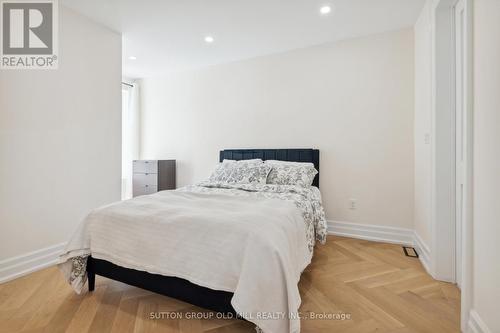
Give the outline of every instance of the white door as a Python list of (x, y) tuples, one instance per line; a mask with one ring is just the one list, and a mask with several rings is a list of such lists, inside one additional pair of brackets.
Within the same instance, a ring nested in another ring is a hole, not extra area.
[(465, 67), (465, 12), (464, 1), (460, 0), (456, 5), (455, 10), (456, 68), (456, 128), (456, 223), (455, 262), (455, 274), (457, 285), (461, 288), (462, 262), (462, 243), (463, 221), (465, 214), (465, 195), (464, 186), (465, 182), (466, 148), (465, 136), (466, 126), (465, 87), (464, 83)]

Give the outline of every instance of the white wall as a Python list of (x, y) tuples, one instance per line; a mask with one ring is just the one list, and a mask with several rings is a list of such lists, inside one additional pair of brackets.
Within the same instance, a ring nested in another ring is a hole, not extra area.
[(415, 188), (414, 225), (415, 231), (423, 243), (428, 247), (431, 243), (431, 148), (430, 141), (431, 143), (432, 92), (432, 46), (431, 16), (432, 6), (431, 1), (427, 1), (414, 27), (415, 41), (415, 114), (414, 119), (415, 169), (414, 184)]
[[(321, 187), (328, 218), (332, 220), (411, 228), (413, 227), (413, 154), (414, 65), (413, 30), (403, 30), (283, 53), (230, 64), (219, 65), (200, 70), (173, 74), (167, 77), (143, 79), (142, 85), (141, 158), (175, 158), (178, 162), (178, 186), (193, 183), (207, 178), (218, 159), (218, 151), (225, 148), (289, 148), (312, 147), (321, 149)], [(348, 202), (351, 197), (357, 199), (358, 210), (349, 210)]]
[(491, 332), (500, 332), (500, 318), (498, 314), (498, 301), (500, 297), (500, 263), (498, 257), (500, 250), (500, 93), (500, 1), (494, 0), (474, 0), (474, 7), (474, 145), (474, 197), (473, 248), (473, 308)]
[(7, 259), (67, 241), (75, 227), (89, 211), (97, 206), (120, 199), (121, 103), (121, 36), (62, 6), (59, 12), (60, 18), (59, 49), (59, 70), (0, 70), (0, 264), (9, 265)]

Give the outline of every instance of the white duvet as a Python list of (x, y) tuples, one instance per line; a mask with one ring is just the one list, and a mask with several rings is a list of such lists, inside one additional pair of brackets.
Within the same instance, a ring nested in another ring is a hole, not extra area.
[(297, 312), (301, 301), (297, 284), (303, 271), (310, 262), (315, 239), (325, 242), (326, 227), (319, 189), (279, 185), (231, 185), (204, 183), (197, 186), (190, 186), (174, 191), (164, 191), (108, 205), (95, 210), (84, 220), (68, 244), (64, 253), (60, 258), (60, 267), (76, 292), (81, 293), (86, 282), (85, 269), (87, 256), (109, 261), (127, 268), (186, 279), (193, 283), (213, 289), (234, 292), (231, 302), (236, 311), (246, 319), (254, 323), (266, 333), (284, 333), (301, 331)]

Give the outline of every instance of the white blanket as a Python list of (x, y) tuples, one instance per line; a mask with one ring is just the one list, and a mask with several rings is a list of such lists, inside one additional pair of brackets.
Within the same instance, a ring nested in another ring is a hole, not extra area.
[(124, 267), (159, 274), (178, 277), (208, 288), (233, 292), (232, 305), (238, 313), (261, 328), (266, 333), (300, 332), (300, 322), (298, 315), (300, 296), (297, 286), (301, 273), (310, 262), (312, 255), (310, 228), (314, 237), (324, 241), (326, 228), (318, 190), (274, 185), (228, 186), (217, 184), (203, 184), (203, 186), (191, 186), (175, 191), (165, 191), (108, 205), (95, 210), (85, 219), (67, 246), (65, 253), (60, 258), (60, 267), (75, 290), (80, 294), (86, 281), (85, 272), (87, 255), (109, 261)]

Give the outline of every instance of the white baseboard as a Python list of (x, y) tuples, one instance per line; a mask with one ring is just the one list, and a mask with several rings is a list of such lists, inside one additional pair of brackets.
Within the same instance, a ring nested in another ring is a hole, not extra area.
[(419, 256), (419, 258), (422, 264), (428, 273), (432, 276), (433, 276), (431, 269), (430, 263), (431, 253), (430, 249), (428, 246), (415, 231), (414, 234), (414, 246)]
[(390, 243), (413, 246), (416, 250), (419, 256), (420, 261), (428, 273), (432, 275), (430, 268), (430, 260), (431, 254), (428, 246), (414, 230), (410, 229), (391, 227), (376, 225), (368, 225), (346, 222), (332, 221), (328, 221), (328, 233), (334, 235), (373, 241)]
[(22, 255), (0, 261), (0, 284), (28, 274), (35, 271), (48, 267), (57, 263), (57, 258), (62, 252), (66, 244), (67, 243), (61, 243)]
[(347, 222), (333, 221), (328, 221), (328, 233), (334, 235), (354, 238), (380, 242), (408, 245), (413, 246), (414, 242), (414, 232), (410, 229), (373, 225), (367, 225)]
[(473, 308), (470, 312), (469, 316), (468, 329), (468, 333), (490, 333), (492, 332), (487, 326), (476, 311)]

